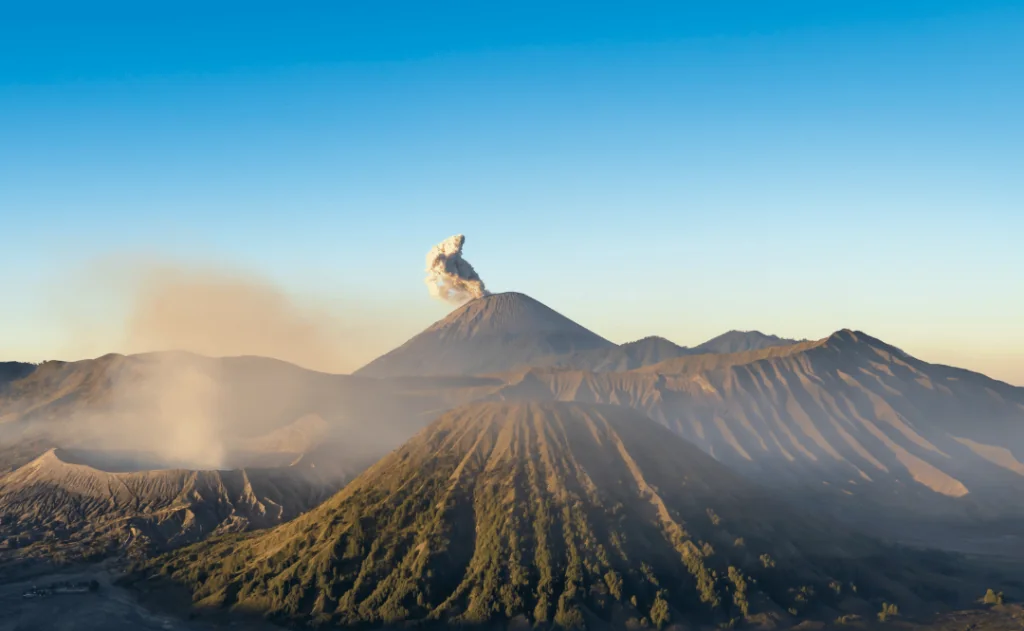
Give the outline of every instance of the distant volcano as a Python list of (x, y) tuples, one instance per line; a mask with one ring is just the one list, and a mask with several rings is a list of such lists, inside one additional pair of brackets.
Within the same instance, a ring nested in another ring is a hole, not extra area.
[(378, 377), (460, 375), (502, 372), (529, 365), (552, 363), (551, 359), (584, 351), (615, 348), (616, 345), (524, 294), (509, 292), (478, 298), (464, 305), (399, 347), (360, 369), (355, 374)]

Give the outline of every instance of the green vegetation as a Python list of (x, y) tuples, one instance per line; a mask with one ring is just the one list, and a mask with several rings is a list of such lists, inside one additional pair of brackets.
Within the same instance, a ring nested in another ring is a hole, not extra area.
[(650, 620), (656, 628), (660, 629), (669, 622), (670, 618), (669, 607), (667, 602), (664, 598), (664, 591), (659, 591), (651, 608), (650, 613)]
[(483, 623), (523, 616), (532, 624), (582, 628), (593, 618), (609, 622), (622, 614), (653, 628), (672, 624), (733, 625), (744, 617), (787, 609), (801, 617), (824, 613), (832, 620), (839, 594), (831, 585), (859, 581), (867, 599), (895, 598), (880, 586), (916, 564), (916, 559), (857, 540), (838, 539), (783, 510), (694, 447), (645, 418), (620, 408), (558, 404), (501, 405), (489, 403), (450, 413), (369, 470), (324, 505), (283, 526), (261, 533), (222, 536), (162, 557), (146, 568), (191, 588), (197, 606), (239, 607), (264, 613), (280, 623), (379, 626), (398, 622)]
[(889, 618), (897, 616), (899, 613), (897, 604), (883, 603), (881, 610), (877, 615), (878, 619), (883, 622), (887, 621)]
[(749, 603), (747, 599), (747, 583), (741, 571), (731, 565), (728, 569), (728, 576), (734, 587), (733, 596), (733, 602), (739, 609), (743, 616), (747, 616), (749, 612)]

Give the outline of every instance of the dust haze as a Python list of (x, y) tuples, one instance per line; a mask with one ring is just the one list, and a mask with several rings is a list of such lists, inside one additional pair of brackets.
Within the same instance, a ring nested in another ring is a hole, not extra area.
[(141, 364), (114, 363), (105, 367), (108, 389), (99, 405), (84, 407), (75, 413), (62, 434), (77, 446), (102, 451), (133, 454), (138, 462), (149, 463), (142, 468), (228, 469), (229, 440), (223, 420), (223, 400), (217, 364), (180, 353), (162, 353), (148, 356)]
[[(308, 369), (331, 373), (348, 373), (407, 334), (391, 310), (369, 313), (364, 305), (338, 305), (336, 301), (300, 299), (260, 276), (229, 270), (177, 266), (173, 264), (118, 260), (98, 262), (61, 287), (66, 327), (72, 338), (66, 356), (93, 357), (112, 351), (144, 355), (131, 362), (118, 358), (103, 362), (93, 398), (75, 406), (74, 415), (60, 421), (59, 444), (91, 449), (137, 452), (140, 458), (163, 466), (196, 469), (232, 468), (240, 464), (232, 455), (239, 445), (274, 427), (258, 427), (252, 416), (238, 413), (238, 401), (266, 398), (265, 389), (273, 389), (273, 405), (284, 410), (301, 405), (311, 394), (280, 375), (238, 387), (237, 379), (226, 393), (221, 364), (208, 358), (254, 356), (279, 359)], [(332, 292), (322, 291), (316, 295), (330, 297)], [(284, 424), (297, 419), (275, 419)]]
[(146, 271), (135, 295), (125, 325), (125, 347), (131, 352), (158, 350), (185, 350), (212, 357), (250, 355), (273, 357), (325, 372), (347, 372), (357, 365), (345, 353), (343, 319), (340, 314), (301, 304), (267, 281), (255, 277), (212, 270), (204, 271), (167, 268), (153, 268)]

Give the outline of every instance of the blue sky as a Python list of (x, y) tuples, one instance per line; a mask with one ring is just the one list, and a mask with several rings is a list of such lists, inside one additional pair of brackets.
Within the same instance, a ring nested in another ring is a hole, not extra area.
[(0, 240), (8, 273), (1, 277), (0, 357), (32, 360), (68, 354), (66, 318), (55, 314), (53, 292), (67, 286), (82, 309), (119, 311), (75, 286), (74, 273), (109, 257), (131, 257), (260, 275), (303, 299), (400, 313), (380, 327), (380, 352), (445, 314), (422, 287), (424, 253), (436, 242), (459, 231), (467, 235), (466, 255), (493, 290), (522, 290), (617, 342), (657, 333), (689, 345), (733, 327), (813, 339), (843, 327), (862, 329), (927, 359), (963, 365), (1024, 385), (1024, 8), (1019, 2), (833, 2), (573, 3), (295, 3), (197, 4), (32, 3), (0, 9)]

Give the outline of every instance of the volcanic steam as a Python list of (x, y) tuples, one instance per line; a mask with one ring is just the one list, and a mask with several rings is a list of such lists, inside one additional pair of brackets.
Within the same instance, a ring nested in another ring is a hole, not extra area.
[(469, 300), (489, 295), (482, 280), (471, 264), (462, 257), (462, 250), (465, 240), (464, 234), (452, 236), (432, 248), (426, 258), (426, 269), (427, 275), (425, 281), (432, 295), (437, 298), (456, 304), (461, 304)]

